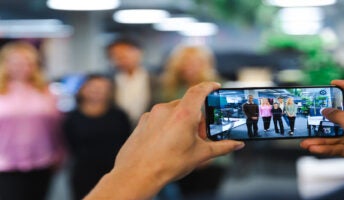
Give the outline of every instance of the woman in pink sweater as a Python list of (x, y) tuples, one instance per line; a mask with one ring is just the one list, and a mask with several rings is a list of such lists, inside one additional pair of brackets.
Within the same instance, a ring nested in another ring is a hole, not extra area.
[(58, 165), (62, 158), (62, 146), (59, 139), (60, 119), (60, 114), (56, 108), (55, 99), (48, 89), (47, 85), (44, 81), (42, 76), (38, 53), (35, 47), (28, 43), (22, 42), (13, 42), (5, 45), (0, 52), (0, 200), (15, 200), (19, 199), (34, 200), (41, 200), (45, 197), (54, 168)]
[(262, 100), (261, 98), (261, 103), (259, 107), (259, 116), (261, 116), (263, 120), (264, 127), (264, 131), (268, 131), (270, 127), (270, 125), (272, 114), (271, 109), (272, 111), (272, 106), (269, 102), (267, 98), (263, 98)]

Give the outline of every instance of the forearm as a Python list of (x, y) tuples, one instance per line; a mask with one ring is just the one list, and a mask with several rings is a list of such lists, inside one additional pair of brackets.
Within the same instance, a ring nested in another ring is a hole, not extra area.
[(119, 199), (128, 200), (145, 200), (152, 199), (160, 190), (164, 186), (165, 182), (159, 179), (159, 177), (150, 176), (144, 172), (137, 172), (129, 170), (123, 171), (121, 172), (115, 169), (109, 173), (104, 176), (98, 183), (94, 189), (83, 199), (86, 200), (115, 200)]

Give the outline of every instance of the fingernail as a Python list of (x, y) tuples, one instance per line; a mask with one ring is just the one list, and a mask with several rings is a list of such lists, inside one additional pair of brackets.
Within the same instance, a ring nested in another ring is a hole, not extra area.
[(320, 112), (321, 114), (326, 116), (333, 112), (337, 110), (338, 109), (332, 108), (324, 108), (320, 110)]
[(242, 149), (245, 145), (245, 143), (243, 142), (238, 142), (235, 147), (234, 150), (238, 150)]
[(219, 86), (217, 87), (221, 87), (221, 83), (217, 82), (214, 82)]

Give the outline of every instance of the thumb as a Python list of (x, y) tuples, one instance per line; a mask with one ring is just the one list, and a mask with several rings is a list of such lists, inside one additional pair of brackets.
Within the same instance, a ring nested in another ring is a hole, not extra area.
[(333, 108), (326, 108), (321, 111), (321, 112), (324, 117), (333, 122), (339, 124), (343, 127), (344, 125), (344, 111)]
[(219, 141), (213, 142), (215, 141), (209, 141), (208, 144), (210, 148), (210, 156), (213, 157), (214, 157), (226, 154), (236, 150), (242, 149), (245, 145), (245, 143), (241, 141), (229, 140), (221, 140), (223, 141)]

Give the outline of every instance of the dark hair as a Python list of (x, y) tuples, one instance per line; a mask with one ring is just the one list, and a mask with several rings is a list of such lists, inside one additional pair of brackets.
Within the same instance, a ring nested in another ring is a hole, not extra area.
[(276, 104), (279, 105), (277, 104), (279, 103), (275, 102), (272, 104)]
[(117, 45), (122, 44), (130, 45), (131, 46), (135, 47), (139, 49), (142, 49), (142, 47), (140, 43), (140, 42), (135, 39), (131, 37), (120, 37), (122, 38), (118, 38), (113, 41), (108, 45), (106, 49), (107, 49), (107, 52), (112, 48)]
[(276, 99), (282, 99), (284, 98), (280, 96)]
[(82, 103), (83, 99), (82, 95), (81, 97), (81, 92), (87, 83), (93, 80), (98, 79), (103, 79), (108, 80), (111, 84), (111, 94), (109, 99), (109, 103), (113, 104), (113, 100), (114, 94), (113, 95), (114, 87), (112, 81), (108, 76), (101, 74), (90, 74), (86, 76), (78, 91), (75, 96), (77, 105), (78, 106)]

